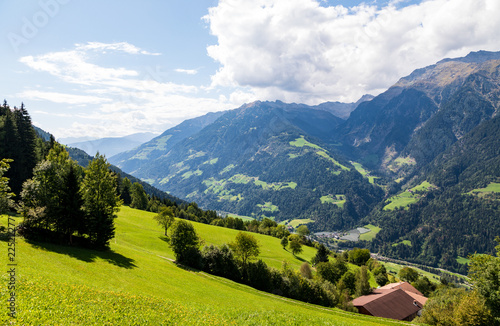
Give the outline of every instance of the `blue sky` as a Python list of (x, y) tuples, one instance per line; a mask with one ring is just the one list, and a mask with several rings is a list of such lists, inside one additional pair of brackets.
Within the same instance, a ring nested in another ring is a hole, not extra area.
[(148, 131), (158, 133), (186, 119), (214, 111), (231, 109), (256, 100), (277, 100), (315, 104), (327, 101), (355, 101), (365, 93), (378, 94), (415, 69), (431, 64), (445, 57), (463, 56), (472, 51), (483, 50), (500, 51), (500, 39), (496, 33), (500, 28), (500, 2), (496, 0), (359, 1), (355, 0), (191, 0), (145, 1), (48, 0), (30, 1), (0, 0), (0, 72), (0, 94), (13, 106), (24, 102), (36, 125), (59, 137), (108, 137)]

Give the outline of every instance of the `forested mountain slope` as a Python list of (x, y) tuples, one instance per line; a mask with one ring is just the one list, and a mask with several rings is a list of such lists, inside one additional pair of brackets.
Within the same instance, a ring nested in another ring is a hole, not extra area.
[[(457, 262), (456, 257), (465, 257), (476, 252), (493, 252), (495, 244), (493, 240), (500, 232), (500, 169), (500, 115), (481, 124), (452, 145), (449, 149), (439, 155), (411, 183), (416, 184), (427, 181), (437, 187), (424, 194), (420, 200), (414, 204), (394, 210), (386, 209), (383, 204), (371, 214), (369, 220), (381, 226), (382, 230), (372, 244), (372, 249), (387, 255), (431, 265), (446, 267), (465, 272), (467, 267)], [(404, 240), (410, 241), (404, 244)]]
[(297, 217), (317, 219), (322, 227), (337, 228), (351, 225), (368, 213), (372, 206), (382, 198), (384, 192), (377, 186), (372, 184), (355, 170), (353, 166), (335, 151), (335, 147), (326, 144), (331, 140), (331, 129), (343, 121), (323, 110), (315, 110), (303, 105), (289, 105), (279, 102), (257, 102), (228, 112), (196, 134), (178, 143), (166, 154), (143, 165), (135, 174), (160, 188), (197, 202), (204, 207), (257, 217), (268, 217), (282, 220)]

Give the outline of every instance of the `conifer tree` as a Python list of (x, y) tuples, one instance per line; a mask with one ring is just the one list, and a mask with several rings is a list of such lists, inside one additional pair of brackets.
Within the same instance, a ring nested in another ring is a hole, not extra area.
[(132, 185), (131, 190), (131, 207), (142, 210), (146, 210), (148, 205), (148, 199), (147, 195), (144, 190), (142, 185), (138, 182), (134, 182)]
[(13, 202), (12, 198), (14, 194), (12, 193), (10, 188), (8, 184), (9, 179), (3, 176), (5, 172), (9, 169), (9, 164), (7, 164), (11, 161), (3, 158), (0, 162), (0, 214), (4, 213), (13, 206)]
[(20, 167), (18, 163), (21, 161), (21, 157), (20, 150), (21, 144), (13, 114), (10, 110), (8, 110), (4, 119), (2, 138), (0, 142), (0, 157), (13, 160), (5, 176), (9, 178), (11, 187), (15, 194), (19, 194), (21, 190), (23, 180), (21, 180), (20, 173)]
[(82, 235), (86, 232), (85, 227), (85, 216), (83, 210), (82, 211), (83, 201), (80, 191), (80, 185), (81, 183), (76, 164), (71, 164), (67, 173), (63, 177), (63, 182), (62, 187), (64, 191), (61, 193), (60, 200), (60, 204), (58, 214), (58, 229), (68, 238), (70, 243), (72, 243), (72, 236), (75, 231)]
[(82, 186), (82, 195), (84, 203), (83, 208), (86, 215), (86, 224), (87, 230), (91, 243), (97, 247), (103, 248), (108, 246), (110, 239), (114, 238), (115, 230), (114, 221), (115, 215), (121, 202), (117, 192), (116, 182), (115, 177), (109, 169), (110, 165), (104, 157), (97, 152), (96, 156), (90, 163), (85, 171), (85, 175)]
[(14, 110), (14, 114), (20, 145), (19, 149), (20, 155), (18, 163), (19, 167), (19, 175), (21, 182), (32, 177), (33, 169), (37, 163), (37, 151), (36, 147), (37, 141), (37, 137), (34, 128), (33, 129), (31, 118), (23, 103), (22, 103), (20, 108)]

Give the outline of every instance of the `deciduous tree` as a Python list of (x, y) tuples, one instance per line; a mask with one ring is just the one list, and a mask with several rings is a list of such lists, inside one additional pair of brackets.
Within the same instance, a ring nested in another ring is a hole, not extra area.
[(165, 236), (167, 236), (167, 232), (169, 227), (173, 224), (175, 220), (174, 217), (174, 213), (171, 207), (162, 207), (159, 213), (153, 217), (158, 223), (158, 224), (164, 228), (165, 232)]
[(400, 279), (404, 281), (412, 283), (417, 281), (419, 276), (418, 272), (412, 268), (408, 267), (405, 267), (401, 269), (398, 274)]
[(234, 242), (229, 245), (232, 250), (237, 258), (242, 262), (243, 266), (246, 266), (247, 262), (252, 259), (257, 257), (260, 253), (260, 246), (257, 240), (253, 235), (243, 232), (239, 232), (236, 237)]
[(288, 238), (285, 236), (281, 239), (280, 244), (282, 245), (283, 249), (287, 249), (286, 248), (288, 245)]
[(196, 255), (196, 253), (201, 256), (200, 251), (199, 253), (200, 240), (192, 224), (185, 220), (179, 219), (173, 223), (171, 231), (170, 241), (170, 245), (175, 255), (177, 262), (182, 263), (190, 263), (190, 255)]
[(294, 256), (295, 255), (299, 254), (303, 251), (302, 246), (299, 241), (298, 241), (294, 239), (293, 240), (289, 242), (289, 246)]

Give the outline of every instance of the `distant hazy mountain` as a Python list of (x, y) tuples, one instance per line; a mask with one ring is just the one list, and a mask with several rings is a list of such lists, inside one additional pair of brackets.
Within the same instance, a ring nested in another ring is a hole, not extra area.
[[(164, 192), (137, 178), (124, 172), (116, 166), (110, 165), (110, 170), (118, 174), (123, 178), (127, 177), (132, 183), (138, 182), (143, 186), (144, 190), (148, 195), (157, 197), (161, 199), (165, 198), (177, 203), (178, 204), (184, 203), (184, 201), (176, 197)], [(82, 150), (78, 148), (72, 147), (66, 147), (67, 150), (71, 158), (76, 161), (79, 165), (83, 167), (87, 167), (93, 157)]]
[(67, 143), (63, 143), (69, 146), (78, 148), (92, 155), (98, 152), (107, 156), (105, 157), (110, 157), (118, 153), (130, 150), (137, 147), (142, 144), (152, 139), (156, 135), (152, 133), (138, 133), (122, 137), (115, 137), (103, 138), (79, 142)]
[(136, 148), (122, 151), (118, 154), (110, 157), (109, 161), (113, 164), (119, 167), (128, 173), (132, 173), (144, 164), (165, 154), (176, 144), (182, 140), (193, 135), (214, 121), (219, 117), (225, 113), (223, 112), (216, 112), (214, 113), (209, 113), (200, 117), (187, 120), (176, 126), (167, 130), (167, 131)]
[(331, 113), (334, 115), (343, 119), (347, 119), (352, 111), (353, 111), (357, 108), (359, 104), (372, 100), (374, 96), (367, 94), (361, 97), (357, 102), (350, 103), (334, 102), (325, 102), (313, 107), (313, 108), (323, 110)]

